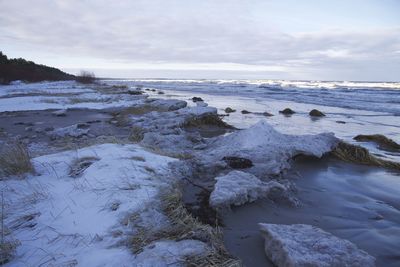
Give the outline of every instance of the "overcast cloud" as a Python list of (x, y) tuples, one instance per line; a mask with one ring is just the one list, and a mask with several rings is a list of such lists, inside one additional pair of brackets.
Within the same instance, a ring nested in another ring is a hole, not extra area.
[(162, 76), (218, 78), (232, 78), (236, 75), (241, 78), (331, 79), (348, 80), (399, 80), (400, 56), (400, 3), (395, 1), (230, 1), (183, 1), (135, 1), (129, 0), (109, 1), (71, 0), (67, 1), (43, 0), (0, 0), (0, 50), (13, 57), (25, 57), (41, 63), (72, 70), (88, 68), (104, 76), (138, 76), (158, 77)]

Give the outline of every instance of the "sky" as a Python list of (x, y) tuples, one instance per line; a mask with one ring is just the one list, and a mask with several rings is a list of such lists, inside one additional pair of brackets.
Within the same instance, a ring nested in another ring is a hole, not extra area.
[(90, 70), (100, 77), (129, 78), (178, 78), (330, 80), (377, 81), (400, 81), (400, 0), (245, 0), (117, 0), (0, 0), (0, 51), (11, 57), (21, 57), (42, 64), (53, 66), (74, 74), (82, 70)]

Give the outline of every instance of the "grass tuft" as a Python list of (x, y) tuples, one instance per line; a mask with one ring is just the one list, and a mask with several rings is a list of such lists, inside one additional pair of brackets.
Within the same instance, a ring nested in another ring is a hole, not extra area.
[(331, 154), (340, 159), (344, 161), (361, 164), (366, 165), (374, 166), (383, 167), (391, 169), (400, 170), (400, 163), (395, 162), (382, 159), (378, 158), (371, 154), (369, 152), (367, 149), (360, 146), (349, 144), (344, 142), (340, 142), (337, 146), (331, 153)]
[(397, 143), (393, 140), (383, 135), (379, 134), (375, 134), (373, 135), (358, 135), (353, 138), (355, 140), (361, 142), (375, 142), (381, 149), (391, 151), (395, 151), (400, 150), (400, 144)]
[(134, 253), (140, 253), (144, 247), (158, 240), (173, 240), (178, 241), (188, 239), (199, 240), (209, 245), (209, 249), (205, 254), (188, 256), (183, 259), (186, 266), (205, 266), (241, 266), (240, 261), (233, 258), (229, 254), (224, 247), (222, 233), (218, 227), (214, 227), (202, 223), (191, 215), (184, 206), (180, 189), (172, 189), (161, 193), (161, 204), (162, 210), (169, 220), (169, 226), (157, 231), (153, 231), (142, 227), (138, 230), (131, 240), (131, 243)]
[(30, 155), (25, 145), (18, 142), (14, 143), (4, 144), (0, 149), (0, 181), (4, 177), (15, 175), (19, 175), (30, 172), (32, 173), (34, 172), (34, 168), (31, 162)]

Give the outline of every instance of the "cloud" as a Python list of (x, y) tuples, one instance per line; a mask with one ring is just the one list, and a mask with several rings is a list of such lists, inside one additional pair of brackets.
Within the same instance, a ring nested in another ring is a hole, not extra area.
[(265, 11), (266, 18), (254, 17), (253, 12), (257, 7), (259, 1), (199, 1), (136, 1), (124, 0), (111, 2), (103, 0), (92, 1), (86, 0), (72, 0), (66, 1), (38, 0), (34, 2), (27, 0), (12, 1), (0, 0), (0, 44), (18, 47), (30, 46), (40, 51), (67, 58), (71, 55), (75, 58), (98, 59), (106, 65), (128, 65), (137, 64), (144, 66), (159, 64), (164, 67), (193, 65), (220, 68), (225, 64), (225, 68), (242, 66), (244, 70), (249, 66), (274, 71), (310, 72), (332, 71), (338, 68), (350, 70), (370, 64), (377, 67), (386, 66), (390, 73), (399, 65), (400, 35), (400, 27), (349, 30), (332, 28), (311, 32), (284, 32), (275, 26), (280, 22), (268, 20), (269, 11)]

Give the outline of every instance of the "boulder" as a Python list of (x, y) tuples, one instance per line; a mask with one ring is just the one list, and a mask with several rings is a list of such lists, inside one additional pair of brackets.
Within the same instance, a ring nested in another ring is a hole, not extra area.
[(238, 206), (248, 202), (252, 202), (260, 198), (268, 197), (271, 192), (275, 197), (277, 193), (281, 193), (286, 191), (286, 187), (275, 181), (264, 182), (252, 174), (239, 171), (232, 171), (226, 175), (220, 176), (215, 178), (216, 182), (214, 189), (210, 195), (209, 202), (211, 207), (216, 208), (228, 208), (232, 205)]
[(295, 110), (294, 112), (293, 110), (289, 108), (285, 108), (284, 110), (279, 111), (279, 113), (286, 115), (290, 115), (295, 114)]
[(251, 112), (246, 110), (242, 110), (241, 113), (244, 114), (249, 114), (253, 112)]
[(264, 112), (261, 114), (267, 117), (269, 117), (274, 116), (274, 115), (268, 112)]
[(267, 224), (259, 223), (261, 233), (265, 240), (265, 252), (269, 259), (278, 267), (337, 267), (341, 266), (356, 267), (370, 267), (375, 266), (375, 258), (371, 256), (363, 250), (358, 249), (356, 245), (347, 240), (341, 239), (314, 226), (302, 224), (287, 225), (275, 224)]
[(204, 100), (200, 97), (193, 97), (192, 100), (193, 102), (197, 102), (202, 101)]
[(314, 109), (310, 111), (309, 114), (310, 116), (317, 117), (321, 117), (326, 116), (324, 113), (316, 109)]
[(231, 113), (236, 112), (236, 110), (229, 107), (228, 107), (226, 108), (225, 109), (225, 113)]

